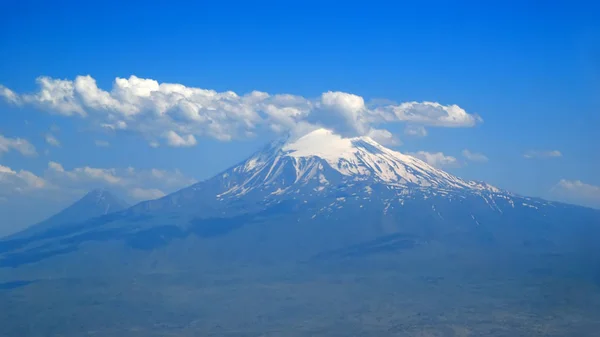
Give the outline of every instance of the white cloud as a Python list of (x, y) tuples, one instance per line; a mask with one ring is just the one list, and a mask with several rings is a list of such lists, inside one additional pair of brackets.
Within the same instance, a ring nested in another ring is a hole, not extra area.
[(561, 179), (551, 190), (551, 195), (554, 197), (566, 202), (578, 204), (591, 207), (600, 208), (600, 186), (593, 185), (585, 183), (579, 180), (571, 180)]
[(146, 200), (157, 199), (162, 197), (166, 195), (165, 194), (164, 192), (158, 189), (148, 189), (138, 188), (134, 188), (130, 191), (129, 195), (135, 199), (138, 200)]
[(489, 161), (488, 157), (481, 153), (476, 153), (472, 152), (467, 149), (462, 150), (462, 155), (468, 160), (474, 162), (481, 162), (481, 163)]
[(483, 120), (478, 116), (469, 114), (463, 109), (457, 105), (450, 105), (446, 106), (436, 102), (414, 102), (407, 102), (394, 106), (377, 107), (374, 112), (380, 115), (387, 121), (403, 121), (410, 122), (414, 124), (419, 124), (442, 127), (472, 127)]
[(229, 91), (223, 92), (140, 78), (133, 76), (126, 78), (116, 78), (110, 91), (106, 91), (98, 87), (95, 79), (88, 75), (78, 76), (73, 80), (38, 77), (39, 91), (31, 94), (18, 94), (5, 87), (0, 87), (0, 94), (5, 100), (14, 104), (32, 104), (50, 112), (68, 116), (84, 116), (94, 125), (110, 131), (128, 130), (140, 133), (150, 143), (156, 143), (162, 138), (169, 146), (194, 146), (198, 137), (209, 137), (223, 141), (252, 137), (258, 132), (264, 131), (297, 133), (318, 126), (334, 128), (337, 132), (358, 135), (377, 135), (389, 140), (393, 139), (383, 127), (389, 122), (407, 122), (414, 126), (417, 136), (425, 133), (422, 125), (445, 127), (471, 127), (482, 121), (479, 117), (468, 113), (457, 105), (444, 105), (434, 102), (410, 102), (398, 104), (383, 100), (376, 106), (367, 106), (363, 97), (349, 93), (329, 91), (314, 100), (288, 94), (271, 94), (255, 91), (242, 95)]
[(45, 139), (46, 143), (52, 146), (56, 147), (60, 147), (60, 142), (56, 137), (51, 134), (47, 134), (45, 137)]
[(366, 135), (368, 136), (377, 142), (384, 145), (392, 145), (397, 146), (402, 144), (402, 142), (390, 132), (388, 130), (371, 128), (367, 133)]
[(366, 109), (365, 103), (363, 98), (359, 96), (352, 94), (341, 92), (336, 92), (328, 91), (330, 92), (323, 93), (321, 97), (321, 103), (326, 106), (339, 110), (346, 114), (350, 114), (350, 119), (356, 119), (356, 115), (362, 110)]
[(176, 147), (187, 147), (196, 145), (196, 140), (194, 136), (190, 134), (187, 135), (182, 137), (182, 136), (171, 130), (171, 131), (166, 132), (165, 137), (167, 140), (168, 145)]
[(37, 152), (34, 146), (30, 142), (25, 139), (19, 138), (12, 138), (6, 137), (0, 134), (0, 155), (8, 152), (12, 150), (19, 152), (25, 156), (36, 156)]
[(531, 150), (533, 151), (529, 151), (522, 156), (527, 159), (544, 158), (555, 158), (562, 157), (562, 153), (561, 152), (557, 150), (545, 151), (537, 151)]
[(61, 164), (54, 162), (49, 162), (48, 166), (49, 172), (54, 181), (59, 181), (63, 183), (66, 181), (79, 183), (84, 182), (96, 182), (102, 184), (117, 185), (121, 182), (121, 178), (117, 176), (116, 169), (111, 168), (107, 169), (98, 168), (94, 168), (87, 166), (74, 169), (70, 171), (65, 170)]
[(369, 126), (366, 117), (366, 108), (364, 100), (362, 97), (352, 94), (341, 92), (332, 92), (330, 91), (322, 94), (320, 102), (322, 107), (325, 111), (319, 113), (333, 113), (338, 114), (351, 130), (361, 134), (363, 134), (368, 131)]
[(101, 123), (100, 126), (105, 129), (112, 131), (122, 130), (126, 130), (128, 126), (126, 122), (121, 120), (111, 123)]
[(0, 85), (0, 97), (2, 97), (8, 102), (14, 104), (19, 104), (21, 103), (20, 99), (17, 95), (16, 93), (2, 85)]
[(424, 137), (428, 135), (426, 128), (422, 126), (411, 125), (407, 125), (404, 130), (404, 134), (408, 136), (419, 137)]
[(54, 162), (48, 162), (48, 168), (44, 174), (45, 179), (51, 182), (62, 189), (84, 191), (100, 187), (104, 187), (113, 190), (119, 191), (132, 197), (137, 200), (147, 199), (142, 196), (150, 196), (153, 198), (160, 194), (164, 195), (165, 191), (173, 191), (192, 184), (196, 181), (188, 177), (178, 170), (162, 170), (158, 169), (140, 170), (130, 167), (124, 169), (112, 168), (98, 168), (86, 166), (73, 168), (69, 170), (65, 169), (60, 163)]
[(101, 140), (97, 140), (94, 142), (97, 147), (109, 147), (110, 145), (111, 144), (107, 141)]
[(29, 171), (23, 170), (16, 171), (6, 166), (0, 165), (0, 197), (5, 198), (11, 198), (15, 192), (21, 194), (33, 190), (41, 189), (48, 187), (48, 183), (42, 178)]
[(55, 79), (43, 76), (36, 79), (36, 81), (40, 87), (40, 91), (34, 94), (29, 94), (21, 95), (18, 99), (19, 101), (36, 105), (48, 110), (53, 113), (69, 116), (74, 114), (81, 115), (85, 115), (86, 114), (75, 91), (73, 81), (67, 80)]
[(60, 164), (52, 161), (48, 163), (48, 168), (54, 171), (59, 172), (65, 172), (64, 167)]
[(447, 156), (441, 152), (434, 152), (419, 151), (414, 153), (407, 153), (407, 154), (415, 157), (420, 159), (424, 161), (432, 166), (439, 168), (446, 167), (454, 167), (459, 166), (459, 162), (455, 157), (451, 156)]

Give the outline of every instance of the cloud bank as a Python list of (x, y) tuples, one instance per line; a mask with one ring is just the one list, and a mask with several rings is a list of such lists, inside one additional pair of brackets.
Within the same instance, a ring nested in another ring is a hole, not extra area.
[(6, 166), (0, 165), (0, 198), (5, 199), (10, 198), (15, 193), (24, 193), (35, 190), (46, 188), (48, 185), (46, 181), (29, 171), (24, 170), (16, 171)]
[(183, 187), (193, 184), (195, 180), (186, 176), (178, 170), (162, 170), (158, 169), (140, 170), (131, 167), (123, 169), (111, 168), (79, 167), (67, 169), (60, 163), (50, 161), (46, 170), (39, 176), (29, 171), (22, 170), (17, 171), (5, 166), (0, 165), (0, 199), (6, 199), (20, 196), (25, 197), (56, 197), (68, 195), (81, 195), (93, 189), (100, 187), (115, 191), (133, 201), (145, 200), (159, 197)]
[(554, 197), (566, 202), (574, 203), (596, 208), (600, 208), (600, 186), (585, 183), (579, 180), (571, 180), (561, 179), (551, 190), (551, 195)]
[(342, 134), (368, 135), (382, 142), (393, 143), (398, 142), (389, 131), (381, 127), (388, 123), (406, 122), (410, 124), (407, 134), (418, 136), (426, 136), (425, 126), (440, 127), (472, 127), (483, 121), (478, 115), (470, 114), (457, 105), (444, 105), (434, 102), (407, 102), (399, 104), (389, 103), (370, 107), (361, 96), (343, 92), (329, 91), (316, 98), (310, 98), (289, 94), (272, 94), (256, 91), (241, 95), (231, 91), (220, 92), (173, 83), (160, 83), (155, 80), (136, 77), (116, 78), (109, 92), (98, 87), (95, 79), (88, 75), (78, 76), (74, 80), (39, 77), (36, 81), (39, 88), (36, 92), (20, 94), (0, 85), (0, 96), (10, 103), (17, 105), (30, 105), (54, 114), (83, 118), (102, 129), (116, 132), (126, 130), (139, 133), (152, 144), (161, 143), (170, 146), (195, 146), (198, 137), (209, 137), (223, 141), (248, 138), (261, 131), (301, 133), (317, 126), (328, 127)]

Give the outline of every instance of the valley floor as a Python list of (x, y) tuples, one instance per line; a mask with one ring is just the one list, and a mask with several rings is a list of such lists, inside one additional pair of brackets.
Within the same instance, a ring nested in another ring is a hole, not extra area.
[(468, 255), (438, 258), (422, 258), (410, 253), (394, 253), (350, 259), (337, 259), (295, 264), (218, 266), (204, 269), (190, 265), (176, 269), (162, 268), (160, 262), (145, 271), (108, 270), (85, 276), (40, 278), (29, 284), (15, 282), (9, 275), (26, 278), (28, 273), (3, 270), (4, 287), (0, 286), (0, 336), (103, 336), (370, 336), (595, 336), (600, 329), (600, 285), (587, 265), (574, 266), (563, 259), (522, 256), (472, 257)]

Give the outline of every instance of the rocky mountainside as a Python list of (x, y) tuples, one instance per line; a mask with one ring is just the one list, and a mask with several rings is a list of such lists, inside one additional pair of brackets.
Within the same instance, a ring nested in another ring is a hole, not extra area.
[(137, 211), (175, 211), (217, 216), (255, 211), (286, 201), (316, 204), (326, 202), (325, 209), (342, 207), (349, 200), (379, 201), (384, 213), (390, 209), (403, 207), (404, 203), (410, 200), (420, 200), (432, 205), (432, 212), (436, 213), (434, 204), (426, 199), (436, 198), (451, 202), (471, 198), (486, 204), (491, 211), (502, 213), (507, 209), (537, 209), (557, 206), (553, 203), (533, 198), (521, 197), (483, 182), (467, 181), (435, 168), (421, 160), (384, 147), (368, 137), (344, 138), (325, 129), (318, 129), (298, 139), (272, 143), (239, 164), (206, 181), (201, 182), (160, 199), (142, 203), (133, 208)]
[[(108, 210), (118, 208), (120, 204), (94, 194), (84, 198), (81, 204), (94, 206), (97, 215), (107, 214), (84, 222), (78, 211), (66, 210), (54, 219), (51, 226), (37, 227), (35, 235), (25, 232), (10, 240), (0, 241), (0, 266), (17, 266), (36, 262), (58, 255), (73, 254), (90, 242), (115, 242), (137, 250), (153, 250), (170, 247), (173, 242), (194, 238), (201, 239), (202, 257), (213, 263), (216, 255), (227, 256), (229, 261), (237, 258), (277, 258), (304, 259), (357, 246), (372, 252), (369, 242), (375, 242), (379, 251), (382, 237), (403, 238), (400, 246), (437, 243), (455, 247), (490, 245), (502, 250), (511, 247), (534, 249), (572, 249), (585, 232), (587, 237), (597, 232), (600, 221), (600, 211), (516, 195), (485, 183), (465, 180), (433, 167), (418, 159), (386, 148), (368, 137), (344, 138), (328, 130), (319, 129), (299, 138), (273, 142), (247, 159), (217, 175), (159, 199), (143, 202), (124, 210), (109, 214)], [(398, 243), (393, 239), (390, 244), (394, 247)], [(88, 219), (93, 212), (87, 212)]]

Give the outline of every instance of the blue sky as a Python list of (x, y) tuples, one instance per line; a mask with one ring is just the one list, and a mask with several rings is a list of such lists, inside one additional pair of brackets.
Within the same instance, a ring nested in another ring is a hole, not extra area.
[[(415, 153), (431, 163), (464, 178), (483, 180), (514, 192), (600, 207), (600, 38), (599, 5), (583, 2), (506, 2), (495, 6), (474, 2), (426, 2), (406, 5), (374, 1), (361, 4), (328, 2), (268, 3), (169, 2), (159, 6), (133, 1), (125, 5), (107, 0), (103, 3), (7, 1), (0, 14), (0, 209), (3, 220), (0, 236), (46, 217), (94, 187), (108, 187), (131, 202), (176, 190), (196, 180), (207, 178), (244, 158), (267, 141), (309, 122), (325, 124), (342, 132), (373, 135), (401, 152)], [(224, 107), (204, 94), (191, 100), (191, 106), (162, 106), (192, 88), (211, 90), (229, 103)], [(181, 84), (157, 91), (147, 98), (148, 86), (162, 83)], [(292, 108), (311, 116), (288, 115)], [(270, 114), (261, 109), (269, 104), (274, 107)]]

